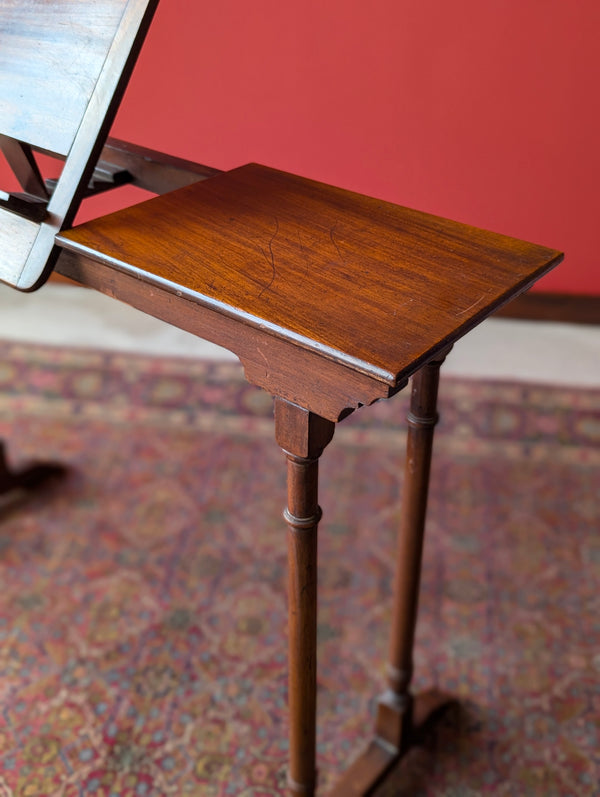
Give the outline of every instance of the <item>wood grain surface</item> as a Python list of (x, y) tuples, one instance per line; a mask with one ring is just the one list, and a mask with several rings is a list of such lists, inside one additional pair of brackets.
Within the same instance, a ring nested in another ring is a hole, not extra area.
[[(66, 157), (64, 166), (42, 215), (32, 214), (26, 203), (22, 215), (40, 222), (33, 240), (8, 242), (9, 234), (4, 231), (0, 251), (0, 280), (24, 290), (36, 289), (47, 279), (59, 254), (53, 240), (59, 230), (72, 224), (80, 202), (86, 193), (100, 153), (157, 4), (159, 0), (99, 0), (93, 3), (77, 0), (29, 1), (5, 0), (0, 5), (0, 131), (3, 149), (21, 184), (26, 183), (39, 196), (42, 187), (30, 147)], [(16, 227), (10, 216), (20, 212), (10, 197), (0, 196), (0, 229)]]
[(251, 164), (72, 229), (60, 236), (60, 245), (91, 259), (130, 273), (162, 290), (187, 298), (314, 351), (393, 386), (434, 354), (562, 260), (559, 252), (376, 200), (258, 165)]
[(2, 132), (15, 139), (64, 155), (68, 153), (105, 61), (124, 10), (124, 0), (62, 0), (58, 2), (4, 0), (0, 5), (0, 115)]

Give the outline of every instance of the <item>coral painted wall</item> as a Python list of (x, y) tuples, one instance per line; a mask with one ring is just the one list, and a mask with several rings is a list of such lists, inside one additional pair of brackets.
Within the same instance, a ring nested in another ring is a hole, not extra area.
[(594, 0), (372, 0), (162, 0), (112, 134), (221, 168), (257, 161), (564, 250), (567, 260), (537, 286), (544, 290), (600, 294), (600, 273), (597, 244), (600, 173), (599, 121), (600, 51), (600, 2)]

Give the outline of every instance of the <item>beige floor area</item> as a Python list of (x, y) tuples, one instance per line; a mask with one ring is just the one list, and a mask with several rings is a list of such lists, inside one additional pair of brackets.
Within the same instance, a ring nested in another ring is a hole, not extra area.
[[(62, 284), (49, 284), (36, 293), (24, 294), (0, 285), (0, 338), (53, 345), (77, 346), (187, 357), (232, 358), (232, 354), (158, 321), (116, 301), (90, 290)], [(445, 366), (446, 373), (475, 378), (510, 379), (587, 386), (600, 386), (600, 327), (595, 326), (489, 319), (457, 343)]]

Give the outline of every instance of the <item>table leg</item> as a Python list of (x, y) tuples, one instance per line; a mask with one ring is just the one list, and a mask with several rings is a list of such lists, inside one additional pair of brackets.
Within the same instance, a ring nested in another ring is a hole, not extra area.
[(11, 469), (6, 458), (4, 443), (0, 442), (0, 495), (18, 489), (30, 489), (38, 486), (48, 479), (55, 477), (64, 475), (65, 471), (64, 467), (57, 464), (52, 464), (34, 463), (18, 471)]
[(359, 758), (354, 762), (331, 792), (329, 797), (365, 797), (373, 792), (414, 740), (416, 726), (424, 723), (428, 716), (448, 702), (447, 698), (434, 690), (414, 699), (409, 690), (413, 667), (413, 648), (417, 611), (426, 510), (434, 428), (437, 422), (437, 397), (440, 367), (447, 355), (447, 351), (428, 363), (413, 377), (410, 410), (408, 416), (408, 439), (394, 591), (393, 623), (388, 670), (388, 690), (379, 698), (374, 738)]
[(413, 378), (410, 409), (407, 417), (408, 431), (406, 463), (394, 589), (394, 598), (390, 658), (388, 666), (388, 689), (379, 700), (375, 734), (403, 753), (410, 744), (410, 736), (414, 721), (413, 699), (409, 689), (413, 671), (413, 648), (417, 614), (423, 545), (434, 428), (437, 422), (437, 398), (440, 368), (445, 355), (425, 365)]
[(276, 398), (275, 405), (276, 440), (286, 454), (287, 468), (288, 498), (284, 516), (288, 526), (289, 700), (289, 737), (290, 743), (288, 781), (289, 795), (313, 797), (316, 787), (316, 643), (317, 621), (317, 529), (321, 514), (318, 502), (318, 461), (322, 452), (333, 436), (335, 424), (288, 402)]

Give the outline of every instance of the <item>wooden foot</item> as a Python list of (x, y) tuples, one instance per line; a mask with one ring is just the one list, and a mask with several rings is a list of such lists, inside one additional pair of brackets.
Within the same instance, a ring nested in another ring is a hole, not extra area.
[(400, 758), (398, 751), (393, 747), (378, 739), (374, 739), (357, 759), (351, 765), (329, 793), (327, 797), (366, 797), (381, 783)]
[(65, 473), (65, 467), (56, 464), (34, 463), (18, 471), (12, 470), (7, 462), (4, 444), (0, 442), (0, 495), (7, 493), (14, 490), (25, 489), (32, 489), (38, 486), (47, 480), (54, 477), (61, 476)]
[(375, 736), (360, 756), (355, 760), (329, 793), (327, 797), (369, 797), (385, 780), (391, 771), (410, 748), (423, 742), (432, 725), (446, 708), (454, 702), (451, 697), (436, 690), (431, 690), (416, 696), (412, 702), (412, 722), (404, 725), (403, 747), (398, 748)]
[(290, 795), (312, 797), (316, 788), (316, 644), (317, 622), (317, 529), (321, 514), (318, 502), (318, 458), (333, 436), (335, 424), (290, 403), (277, 399), (275, 403), (275, 418), (276, 438), (287, 457), (288, 502), (284, 515), (288, 528), (289, 693), (289, 755), (288, 788)]

